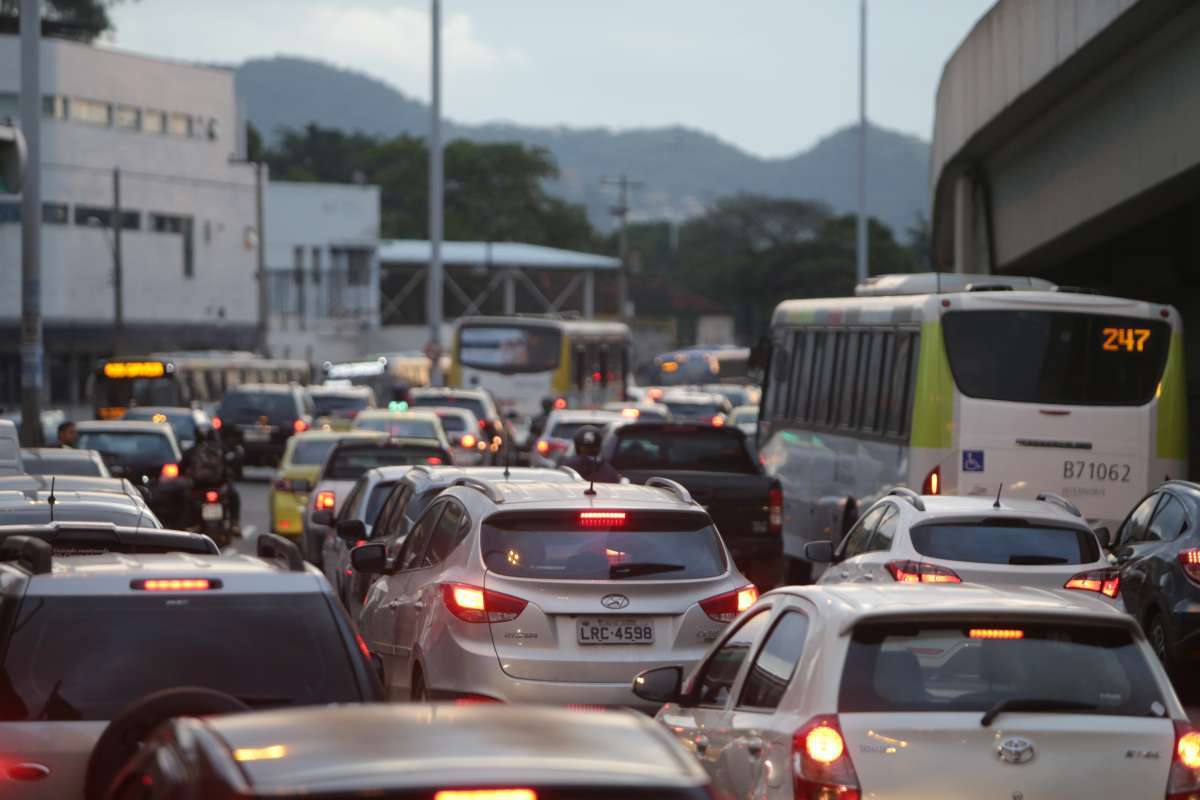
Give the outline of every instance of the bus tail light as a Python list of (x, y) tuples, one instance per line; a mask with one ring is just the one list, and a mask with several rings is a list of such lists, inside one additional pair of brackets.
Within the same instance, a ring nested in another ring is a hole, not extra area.
[(205, 492), (205, 502), (210, 504), (214, 504), (218, 502), (220, 498), (219, 493), (214, 490), (209, 490)]
[(1166, 796), (1167, 800), (1188, 800), (1195, 797), (1200, 790), (1200, 732), (1186, 721), (1176, 720), (1174, 724), (1175, 728), (1175, 745), (1170, 769)]
[(773, 485), (769, 490), (768, 513), (768, 533), (775, 535), (781, 535), (783, 528), (783, 493), (780, 485)]
[(724, 623), (731, 622), (740, 613), (751, 607), (758, 598), (758, 590), (752, 583), (738, 589), (700, 601), (699, 605), (712, 620)]
[(528, 604), (526, 600), (467, 584), (457, 583), (442, 583), (440, 586), (443, 602), (447, 609), (459, 619), (469, 623), (499, 623), (515, 620)]
[(160, 478), (170, 480), (178, 478), (180, 475), (180, 468), (178, 464), (174, 463), (167, 463), (162, 466), (160, 473)]
[(922, 484), (921, 494), (926, 495), (940, 495), (942, 486), (941, 485), (940, 466), (935, 466), (927, 475)]
[(897, 560), (888, 562), (885, 566), (896, 582), (903, 583), (930, 583), (934, 584), (947, 583), (962, 583), (961, 578), (951, 569), (934, 564), (907, 560)]
[(332, 491), (321, 491), (316, 495), (314, 507), (317, 511), (326, 510), (333, 511), (336, 504), (336, 494)]
[(861, 794), (856, 773), (836, 715), (822, 715), (813, 718), (793, 735), (792, 760), (794, 796), (806, 800), (860, 800)]
[(1075, 575), (1064, 584), (1064, 588), (1068, 589), (1100, 593), (1109, 598), (1114, 598), (1119, 594), (1120, 582), (1119, 572), (1115, 569), (1101, 569), (1083, 572)]
[(1178, 556), (1178, 560), (1188, 578), (1196, 582), (1200, 583), (1200, 548), (1190, 548), (1180, 552)]

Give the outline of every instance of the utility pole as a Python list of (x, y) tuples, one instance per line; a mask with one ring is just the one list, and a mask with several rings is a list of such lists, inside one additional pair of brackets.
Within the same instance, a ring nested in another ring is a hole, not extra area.
[(431, 385), (440, 386), (443, 382), (440, 366), (441, 344), (441, 330), (443, 319), (443, 266), (441, 253), (443, 233), (443, 162), (441, 120), (441, 0), (431, 0), (431, 121), (429, 147), (429, 232), (431, 251), (427, 287), (427, 313), (431, 336), (425, 352), (431, 361)]
[(860, 44), (858, 160), (858, 201), (856, 235), (856, 283), (863, 283), (867, 277), (869, 269), (868, 244), (867, 189), (867, 128), (866, 105), (867, 63), (867, 0), (860, 0)]
[(630, 180), (627, 175), (621, 174), (617, 179), (603, 178), (602, 185), (614, 185), (618, 187), (618, 199), (616, 204), (610, 208), (610, 212), (619, 220), (619, 257), (621, 264), (617, 278), (618, 316), (624, 318), (633, 316), (628, 295), (628, 275), (629, 265), (627, 221), (630, 208), (630, 191), (642, 188), (643, 182)]
[(113, 203), (111, 225), (113, 236), (112, 248), (113, 262), (114, 316), (113, 346), (115, 355), (122, 355), (125, 350), (125, 323), (123, 309), (123, 267), (121, 242), (122, 228), (122, 211), (120, 195), (120, 170), (116, 166), (113, 171)]
[(40, 53), (41, 21), (39, 0), (21, 0), (19, 21), (20, 29), (21, 73), (20, 106), (22, 129), (27, 149), (27, 161), (22, 193), (22, 239), (21, 398), (22, 420), (21, 441), (28, 446), (36, 446), (42, 442), (40, 418), (43, 388), (43, 334), (40, 287), (41, 267), (41, 145), (40, 128), (41, 118)]
[(254, 162), (255, 174), (255, 225), (257, 233), (256, 242), (256, 271), (258, 295), (257, 300), (257, 315), (256, 338), (258, 352), (264, 356), (269, 355), (268, 333), (269, 329), (269, 302), (265, 256), (264, 173), (267, 168), (261, 159)]

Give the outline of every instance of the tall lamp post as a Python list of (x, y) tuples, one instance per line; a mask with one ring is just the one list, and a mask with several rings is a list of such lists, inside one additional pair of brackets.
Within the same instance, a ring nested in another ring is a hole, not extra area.
[(443, 223), (443, 192), (444, 188), (441, 119), (441, 0), (431, 0), (431, 86), (429, 156), (429, 218), (430, 258), (427, 286), (427, 313), (430, 331), (426, 354), (431, 360), (431, 385), (438, 386), (444, 382), (440, 366), (441, 344), (441, 331), (443, 320), (443, 270), (442, 255)]
[(856, 279), (858, 283), (864, 282), (868, 274), (868, 238), (866, 157), (867, 151), (866, 85), (867, 53), (867, 0), (860, 0), (860, 32), (859, 99), (858, 162), (858, 199), (856, 233)]
[(97, 216), (89, 216), (86, 221), (87, 226), (98, 230), (102, 233), (109, 248), (112, 258), (112, 271), (111, 278), (114, 294), (113, 317), (113, 330), (114, 334), (113, 345), (114, 356), (124, 352), (123, 279), (121, 257), (119, 246), (119, 233), (116, 238), (106, 225)]

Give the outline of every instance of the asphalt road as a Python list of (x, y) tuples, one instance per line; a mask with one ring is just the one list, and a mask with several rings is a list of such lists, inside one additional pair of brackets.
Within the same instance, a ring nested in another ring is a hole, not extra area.
[(269, 530), (268, 490), (275, 470), (268, 468), (246, 468), (244, 481), (237, 482), (236, 486), (241, 498), (241, 514), (243, 535), (241, 539), (235, 541), (234, 548), (237, 552), (254, 555), (256, 547), (256, 540), (259, 533)]

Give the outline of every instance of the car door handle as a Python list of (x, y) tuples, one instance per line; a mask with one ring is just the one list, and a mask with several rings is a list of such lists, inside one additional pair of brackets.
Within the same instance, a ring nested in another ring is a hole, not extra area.
[(761, 758), (764, 744), (763, 740), (759, 737), (749, 737), (742, 740), (749, 756), (755, 759)]
[(694, 745), (697, 753), (701, 754), (705, 753), (709, 745), (709, 740), (707, 736), (701, 735), (694, 738)]

